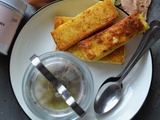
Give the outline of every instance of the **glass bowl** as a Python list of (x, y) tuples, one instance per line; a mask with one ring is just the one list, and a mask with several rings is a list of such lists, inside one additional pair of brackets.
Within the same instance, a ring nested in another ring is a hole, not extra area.
[[(68, 106), (60, 95), (52, 85), (37, 69), (37, 68), (30, 64), (27, 69), (24, 75), (22, 86), (23, 94), (24, 99), (28, 107), (35, 115), (41, 119), (54, 120), (58, 119), (65, 120), (70, 120), (77, 119), (79, 116)], [(78, 104), (82, 107), (83, 111), (84, 109), (86, 112), (90, 105), (93, 98), (94, 91), (94, 87), (92, 75), (86, 64), (75, 56), (66, 52), (57, 51), (53, 52), (49, 52), (39, 56), (42, 62), (51, 73), (58, 78), (67, 89), (74, 98)]]

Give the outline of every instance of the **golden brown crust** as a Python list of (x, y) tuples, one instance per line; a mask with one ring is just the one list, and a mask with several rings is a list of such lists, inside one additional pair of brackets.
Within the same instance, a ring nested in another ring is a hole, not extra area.
[(90, 62), (95, 62), (106, 63), (119, 64), (123, 64), (125, 57), (125, 47), (124, 45), (118, 48), (106, 56), (96, 61), (88, 61), (88, 59), (86, 59), (86, 58), (79, 47), (78, 48), (78, 44), (76, 44), (74, 45), (68, 49), (66, 51), (70, 53), (71, 53), (76, 56), (82, 60)]
[(149, 28), (148, 24), (145, 21), (141, 15), (142, 14), (136, 13), (129, 16), (117, 23), (108, 28), (78, 43), (83, 53), (87, 59), (92, 61), (96, 61), (102, 58), (110, 53), (119, 47), (123, 45), (127, 42), (133, 37), (138, 34), (143, 32)]
[(81, 40), (89, 36), (99, 30), (107, 26), (116, 21), (118, 17), (118, 13), (117, 10), (113, 4), (111, 0), (104, 0), (106, 1), (101, 1), (84, 11), (79, 14), (75, 17), (63, 24), (51, 32), (51, 34), (57, 46), (60, 50), (65, 50)]
[(55, 16), (54, 21), (54, 29), (58, 28), (59, 26), (72, 19), (72, 17), (59, 16)]
[[(122, 64), (124, 62), (125, 56), (125, 47), (123, 46), (119, 48), (114, 51), (108, 55), (97, 61), (95, 62), (107, 63), (118, 64)], [(87, 60), (81, 50), (78, 46), (78, 44), (76, 44), (72, 46), (66, 50), (64, 51), (66, 51), (73, 54), (79, 58), (85, 61), (87, 61)], [(57, 16), (56, 16), (54, 20), (55, 29), (56, 27), (57, 29), (57, 27), (71, 19), (71, 17)], [(55, 49), (58, 50), (58, 48)]]
[(106, 63), (107, 61), (107, 63), (118, 64), (123, 64), (125, 57), (125, 46), (124, 45), (120, 47), (115, 50), (109, 54), (102, 58), (97, 61), (98, 62)]

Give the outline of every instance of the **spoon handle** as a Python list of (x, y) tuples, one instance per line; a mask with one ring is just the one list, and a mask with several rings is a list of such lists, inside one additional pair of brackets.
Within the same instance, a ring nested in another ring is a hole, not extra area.
[(146, 51), (152, 47), (152, 45), (160, 39), (160, 33), (159, 35), (160, 27), (160, 21), (156, 20), (155, 20), (151, 22), (150, 25), (150, 29), (147, 31), (146, 32), (143, 37), (138, 47), (128, 63), (122, 71), (117, 77), (121, 77), (120, 78), (119, 82), (121, 83), (122, 81), (127, 75), (130, 71), (135, 65), (144, 54)]

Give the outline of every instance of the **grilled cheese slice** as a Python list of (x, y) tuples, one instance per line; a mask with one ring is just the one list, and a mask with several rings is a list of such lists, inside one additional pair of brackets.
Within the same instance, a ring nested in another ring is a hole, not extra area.
[(132, 37), (145, 31), (149, 28), (149, 26), (148, 24), (142, 16), (142, 15), (138, 13), (135, 13), (125, 18), (119, 22), (100, 32), (84, 40), (79, 42), (78, 45), (81, 50), (88, 61), (96, 61), (100, 59), (114, 51), (116, 49), (128, 42)]
[(118, 17), (118, 12), (112, 1), (113, 0), (103, 0), (105, 1), (100, 1), (96, 4), (92, 6), (86, 10), (82, 12), (73, 18), (52, 31), (51, 34), (59, 50), (65, 50), (67, 49), (76, 43), (82, 40), (83, 39), (88, 37), (94, 33), (110, 25), (116, 21)]
[[(123, 46), (119, 48), (114, 51), (108, 55), (97, 61), (95, 62), (107, 63), (118, 64), (122, 64), (124, 62), (125, 54), (125, 46)], [(85, 61), (87, 61), (87, 60), (81, 50), (78, 46), (78, 44), (76, 44), (72, 46), (66, 50), (64, 51), (66, 51), (73, 54), (79, 58)], [(56, 16), (54, 19), (54, 27), (55, 29), (66, 22), (72, 18), (70, 17), (60, 16)], [(58, 48), (55, 49), (58, 50)]]

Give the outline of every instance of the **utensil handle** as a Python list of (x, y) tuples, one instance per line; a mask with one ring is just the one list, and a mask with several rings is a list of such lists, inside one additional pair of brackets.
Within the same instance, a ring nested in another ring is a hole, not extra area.
[(119, 83), (120, 81), (120, 84), (127, 75), (130, 71), (135, 65), (144, 54), (145, 52), (151, 48), (154, 44), (155, 43), (160, 39), (160, 21), (156, 20), (155, 20), (151, 22), (150, 25), (150, 29), (147, 31), (146, 32), (143, 37), (140, 43), (135, 52), (128, 63), (122, 71), (117, 77), (120, 77)]

